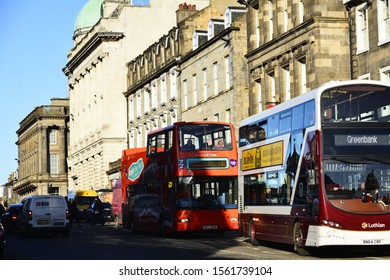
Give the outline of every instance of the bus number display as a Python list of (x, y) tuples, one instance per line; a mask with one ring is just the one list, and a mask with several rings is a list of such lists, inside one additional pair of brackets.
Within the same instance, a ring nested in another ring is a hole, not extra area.
[(221, 169), (228, 168), (228, 163), (227, 159), (188, 159), (187, 162), (187, 169), (209, 169), (216, 168)]

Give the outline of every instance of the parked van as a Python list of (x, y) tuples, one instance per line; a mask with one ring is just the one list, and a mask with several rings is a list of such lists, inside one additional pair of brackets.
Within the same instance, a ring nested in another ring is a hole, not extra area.
[(87, 210), (93, 201), (95, 201), (98, 196), (98, 193), (94, 190), (77, 190), (76, 192), (75, 199), (78, 211), (78, 216), (80, 220), (86, 220), (87, 218)]
[(65, 236), (69, 236), (69, 212), (67, 203), (64, 197), (59, 195), (35, 195), (27, 198), (23, 200), (23, 205), (21, 213), (19, 217), (19, 230), (23, 233), (27, 235), (37, 232), (51, 232), (55, 233), (60, 232)]

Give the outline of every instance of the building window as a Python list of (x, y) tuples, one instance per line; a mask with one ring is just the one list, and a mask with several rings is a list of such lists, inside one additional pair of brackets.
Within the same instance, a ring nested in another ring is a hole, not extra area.
[(136, 136), (137, 143), (137, 147), (141, 147), (145, 146), (142, 144), (146, 142), (143, 141), (143, 137), (140, 127), (137, 132), (137, 138)]
[(289, 1), (285, 0), (283, 2), (284, 7), (283, 8), (283, 28), (284, 32), (287, 32), (288, 30), (288, 2)]
[(230, 55), (226, 56), (225, 55), (224, 61), (225, 59), (225, 77), (226, 85), (226, 89), (229, 89), (231, 85), (230, 79), (231, 71), (231, 62)]
[(138, 92), (136, 98), (136, 114), (138, 118), (141, 116), (141, 96), (140, 92)]
[(219, 114), (217, 113), (215, 114), (214, 115), (214, 121), (219, 122), (220, 121), (219, 118)]
[(170, 75), (170, 99), (172, 100), (176, 99), (177, 90), (176, 85), (176, 72), (173, 70), (171, 70)]
[(303, 23), (304, 19), (304, 7), (303, 0), (300, 0), (298, 4), (298, 18), (299, 22), (298, 22), (299, 24)]
[(151, 102), (152, 110), (155, 110), (157, 107), (157, 83), (154, 81), (151, 86)]
[(216, 61), (213, 65), (213, 70), (214, 86), (214, 94), (218, 94), (219, 90), (218, 92), (218, 64)]
[(259, 12), (256, 12), (255, 16), (256, 24), (256, 47), (259, 47), (260, 45), (260, 25)]
[(276, 73), (272, 72), (268, 74), (269, 79), (269, 83), (270, 89), (269, 88), (270, 93), (270, 97), (272, 97), (266, 102), (270, 102), (272, 103), (276, 102), (275, 95), (276, 97), (276, 87), (275, 74)]
[(257, 80), (259, 81), (256, 81), (257, 100), (257, 104), (258, 112), (261, 112), (262, 110), (262, 93), (261, 84), (261, 80)]
[(366, 51), (369, 49), (368, 34), (368, 12), (367, 5), (366, 3), (357, 7), (356, 12), (356, 25), (357, 47), (357, 53), (361, 53)]
[(53, 145), (57, 144), (57, 130), (55, 129), (51, 129), (49, 132), (49, 142), (52, 146)]
[(131, 128), (128, 133), (129, 137), (129, 148), (135, 148), (135, 129), (133, 128)]
[(197, 78), (195, 73), (193, 76), (193, 105), (195, 106), (197, 103)]
[(166, 74), (162, 75), (160, 79), (160, 83), (161, 93), (160, 92), (161, 100), (161, 104), (166, 104), (167, 100), (166, 85), (166, 75), (164, 75)]
[(50, 154), (49, 157), (49, 171), (50, 175), (58, 175), (58, 155), (56, 154)]
[(48, 192), (48, 194), (58, 195), (59, 193), (59, 187), (56, 187), (52, 186), (51, 182), (49, 185)]
[(231, 117), (231, 110), (229, 109), (228, 108), (225, 112), (225, 122), (231, 123), (232, 122)]
[(273, 32), (274, 31), (273, 28), (274, 21), (273, 14), (273, 3), (272, 1), (268, 1), (268, 5), (269, 19), (269, 40), (272, 40), (274, 35)]
[(290, 100), (291, 99), (291, 95), (290, 78), (290, 71), (289, 67), (285, 67), (284, 69), (283, 67), (284, 76), (285, 94), (285, 99), (284, 101)]
[(380, 80), (386, 82), (390, 82), (390, 66), (386, 66), (388, 67), (382, 68), (380, 70)]
[(307, 90), (307, 82), (306, 65), (306, 59), (303, 59), (299, 60), (300, 71), (301, 85), (301, 95), (305, 93)]
[(378, 33), (378, 44), (380, 45), (386, 43), (390, 40), (390, 21), (389, 17), (390, 15), (390, 0), (378, 0)]
[(129, 122), (134, 121), (134, 102), (133, 98), (130, 98), (129, 103), (128, 111), (129, 117), (129, 121), (131, 121)]
[(150, 109), (150, 100), (149, 91), (150, 90), (146, 89), (143, 91), (144, 99), (144, 113), (148, 113)]
[(208, 97), (207, 86), (207, 71), (205, 67), (202, 71), (203, 75), (203, 100), (206, 101)]
[(188, 85), (187, 80), (183, 80), (183, 92), (184, 98), (183, 103), (184, 101), (183, 108), (186, 109), (188, 108)]

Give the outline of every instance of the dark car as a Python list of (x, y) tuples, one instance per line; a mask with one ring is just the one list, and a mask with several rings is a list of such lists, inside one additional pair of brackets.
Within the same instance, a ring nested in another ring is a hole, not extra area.
[(4, 259), (5, 257), (6, 248), (5, 231), (3, 226), (0, 222), (0, 259)]
[(90, 204), (90, 205), (87, 210), (87, 221), (94, 223), (99, 223), (103, 225), (106, 222), (113, 221), (112, 208), (112, 206), (110, 202), (101, 202), (102, 206), (100, 211), (102, 211), (102, 213), (99, 212), (99, 210), (95, 210), (95, 205), (96, 201), (95, 201)]
[(6, 231), (9, 232), (14, 231), (18, 229), (18, 217), (22, 210), (23, 204), (11, 204), (8, 208), (6, 212), (2, 215), (0, 221), (3, 225)]

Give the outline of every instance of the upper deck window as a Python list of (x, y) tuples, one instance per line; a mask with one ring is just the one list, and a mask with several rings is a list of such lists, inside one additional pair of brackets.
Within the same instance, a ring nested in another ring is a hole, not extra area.
[(321, 95), (322, 121), (325, 122), (365, 122), (369, 121), (374, 122), (388, 122), (390, 119), (390, 88), (386, 87), (371, 85), (352, 85), (329, 89)]
[(221, 124), (189, 124), (179, 127), (180, 150), (228, 150), (232, 149), (232, 134), (230, 126), (228, 126)]

